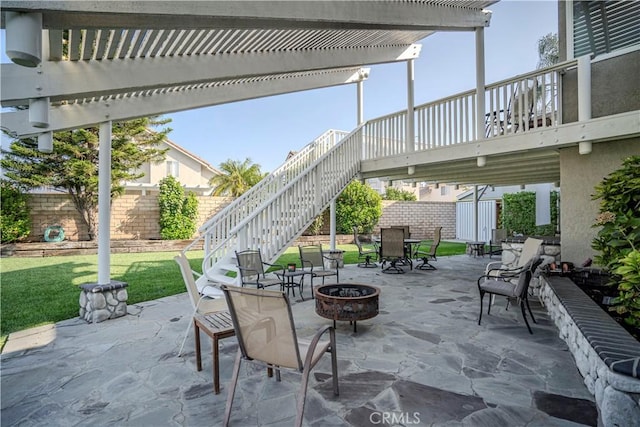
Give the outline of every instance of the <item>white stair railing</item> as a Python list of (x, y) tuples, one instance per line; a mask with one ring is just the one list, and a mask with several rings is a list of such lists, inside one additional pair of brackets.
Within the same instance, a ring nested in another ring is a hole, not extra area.
[(203, 281), (221, 282), (221, 276), (232, 268), (234, 252), (250, 248), (260, 248), (265, 261), (273, 261), (296, 239), (358, 173), (360, 160), (360, 127), (350, 135), (346, 132), (332, 130), (327, 132), (306, 147), (254, 187), (216, 214), (200, 228), (201, 236), (184, 250), (188, 250), (204, 239)]

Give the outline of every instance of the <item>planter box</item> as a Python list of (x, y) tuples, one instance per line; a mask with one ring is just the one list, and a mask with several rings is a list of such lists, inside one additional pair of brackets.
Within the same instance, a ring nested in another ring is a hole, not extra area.
[(567, 344), (574, 357), (577, 366), (589, 391), (595, 396), (603, 427), (636, 425), (640, 419), (640, 403), (637, 396), (640, 392), (640, 343), (605, 312), (588, 296), (567, 277), (553, 276), (542, 276), (540, 293), (549, 314), (560, 331), (559, 335)]

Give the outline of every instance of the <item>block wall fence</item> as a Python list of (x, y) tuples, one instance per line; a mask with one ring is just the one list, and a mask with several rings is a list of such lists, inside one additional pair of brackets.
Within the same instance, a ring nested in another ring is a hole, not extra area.
[[(454, 202), (417, 202), (383, 201), (383, 214), (373, 233), (378, 235), (380, 227), (387, 227), (391, 225), (410, 225), (412, 237), (423, 238), (432, 238), (435, 226), (443, 226), (442, 239), (455, 239), (456, 208)], [(123, 195), (114, 200), (111, 209), (111, 238), (115, 240), (144, 239), (160, 239), (159, 218), (159, 210), (156, 194), (150, 195)], [(54, 225), (63, 226), (66, 240), (81, 241), (89, 239), (87, 231), (68, 194), (32, 194), (28, 204), (31, 211), (31, 233), (27, 240), (33, 242), (43, 241), (44, 233), (47, 227)], [(230, 203), (234, 199), (223, 197), (198, 196), (198, 227), (214, 214)], [(327, 215), (322, 233), (329, 233), (329, 223)]]

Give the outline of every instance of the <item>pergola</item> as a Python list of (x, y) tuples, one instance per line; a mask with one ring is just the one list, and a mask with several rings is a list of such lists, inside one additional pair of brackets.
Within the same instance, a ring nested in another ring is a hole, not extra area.
[[(418, 2), (304, 1), (295, 2), (235, 1), (151, 1), (133, 2), (111, 1), (2, 1), (2, 27), (6, 29), (7, 53), (17, 64), (2, 64), (2, 106), (32, 105), (35, 109), (2, 114), (3, 127), (14, 135), (26, 136), (101, 123), (105, 120), (120, 120), (179, 111), (289, 92), (357, 82), (366, 77), (365, 65), (411, 60), (419, 55), (421, 46), (413, 44), (439, 30), (474, 31), (487, 25), (491, 15), (482, 9), (496, 1), (419, 1)], [(34, 110), (48, 112), (48, 117), (37, 117)]]
[[(95, 125), (100, 125), (100, 136), (99, 283), (109, 283), (109, 211), (111, 122), (192, 109), (247, 99), (357, 82), (359, 88), (358, 117), (362, 119), (362, 82), (369, 75), (365, 65), (407, 61), (408, 109), (413, 107), (413, 59), (420, 54), (420, 46), (414, 44), (437, 31), (472, 31), (476, 33), (477, 58), (483, 57), (483, 28), (488, 26), (491, 14), (484, 9), (497, 1), (419, 0), (397, 1), (43, 1), (2, 1), (2, 26), (5, 30), (7, 53), (14, 63), (1, 65), (1, 101), (3, 107), (29, 107), (2, 113), (2, 130), (14, 137), (37, 136), (41, 151), (52, 151), (52, 132)], [(484, 61), (478, 58), (478, 87), (484, 87)]]

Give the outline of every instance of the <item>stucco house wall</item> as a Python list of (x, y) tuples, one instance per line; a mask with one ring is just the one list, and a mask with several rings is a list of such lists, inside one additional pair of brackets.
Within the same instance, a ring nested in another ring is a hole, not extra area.
[(139, 171), (143, 172), (144, 176), (135, 181), (126, 184), (128, 194), (139, 193), (141, 189), (145, 192), (157, 192), (159, 182), (163, 179), (171, 174), (169, 164), (173, 162), (177, 163), (177, 174), (174, 175), (179, 182), (188, 190), (207, 195), (211, 192), (212, 188), (209, 184), (210, 179), (220, 172), (204, 160), (186, 150), (177, 144), (169, 140), (165, 140), (160, 144), (160, 148), (164, 149), (168, 148), (165, 158), (162, 162), (156, 163), (147, 162), (140, 167)]
[[(638, 78), (638, 70), (640, 70), (640, 49), (629, 53), (604, 60), (592, 62), (591, 73), (591, 117), (596, 118), (640, 109), (640, 78)], [(563, 96), (562, 101), (563, 123), (577, 122), (578, 118), (577, 70), (573, 69), (567, 71), (562, 81)]]
[(561, 230), (562, 260), (572, 262), (578, 266), (588, 258), (593, 258), (596, 254), (590, 244), (597, 232), (597, 228), (592, 228), (599, 211), (599, 201), (591, 200), (594, 188), (602, 179), (615, 170), (620, 168), (623, 159), (631, 155), (640, 155), (640, 138), (593, 144), (593, 150), (591, 154), (585, 155), (579, 155), (577, 146), (560, 150), (561, 186), (562, 190), (561, 217)]

